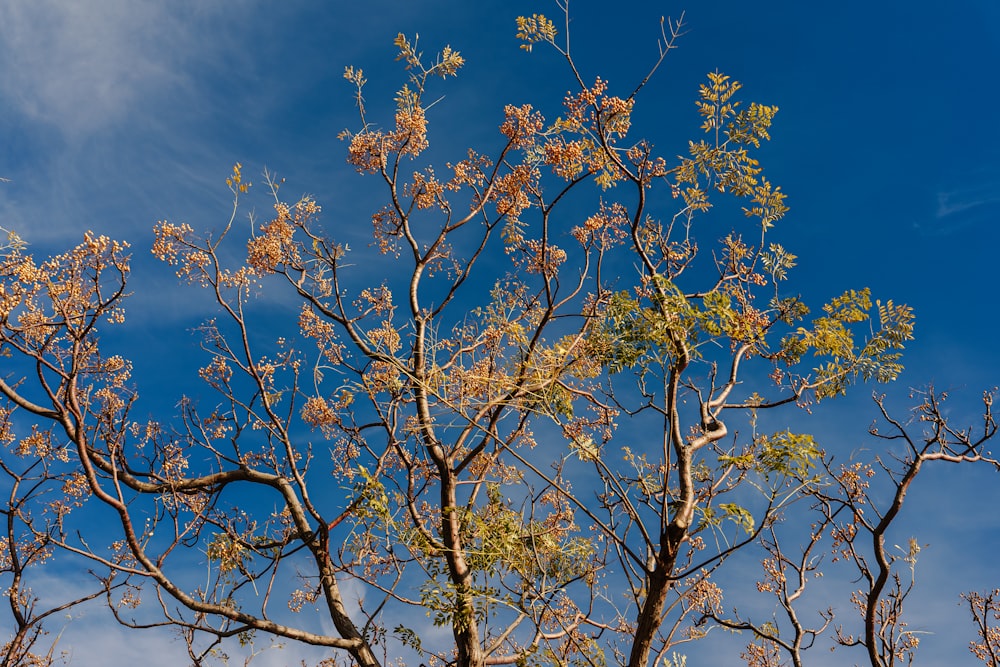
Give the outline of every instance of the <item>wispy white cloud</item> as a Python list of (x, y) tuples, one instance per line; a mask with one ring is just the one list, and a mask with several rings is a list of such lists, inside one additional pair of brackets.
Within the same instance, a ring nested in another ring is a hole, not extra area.
[(0, 70), (0, 91), (25, 116), (54, 126), (70, 140), (126, 119), (146, 95), (169, 93), (188, 83), (184, 68), (217, 42), (199, 40), (199, 31), (190, 29), (210, 17), (213, 5), (221, 11), (223, 3), (211, 3), (104, 0), (83, 3), (54, 0), (11, 0), (0, 5), (0, 53), (6, 65)]
[(933, 220), (916, 226), (921, 233), (934, 236), (948, 235), (993, 219), (1000, 218), (1000, 174), (990, 173), (984, 170), (973, 170), (958, 187), (941, 187), (936, 194)]
[(938, 193), (937, 198), (938, 205), (935, 214), (938, 219), (950, 217), (979, 207), (988, 204), (1000, 202), (1000, 178), (994, 182), (975, 185)]
[[(216, 3), (97, 0), (90, 2), (61, 2), (57, 0), (13, 0), (0, 4), (0, 98), (7, 106), (2, 132), (17, 139), (9, 141), (0, 170), (12, 180), (0, 189), (0, 211), (6, 227), (16, 230), (34, 243), (58, 240), (62, 247), (79, 240), (86, 229), (121, 236), (121, 229), (133, 230), (140, 220), (145, 231), (170, 197), (192, 200), (192, 163), (204, 168), (214, 166), (204, 158), (212, 152), (200, 136), (190, 136), (191, 119), (204, 112), (197, 103), (212, 80), (199, 77), (231, 44), (233, 31), (221, 15), (228, 4)], [(163, 192), (157, 183), (168, 174), (181, 185), (185, 196)]]
[[(254, 177), (268, 163), (301, 188), (323, 187), (336, 167), (347, 171), (333, 135), (345, 126), (343, 119), (318, 120), (333, 108), (353, 118), (349, 89), (333, 88), (331, 103), (319, 103), (318, 82), (323, 76), (339, 83), (338, 66), (355, 61), (354, 51), (372, 48), (355, 40), (338, 39), (350, 21), (313, 21), (300, 9), (260, 8), (257, 0), (214, 1), (96, 0), (84, 3), (55, 0), (12, 0), (0, 4), (0, 100), (4, 113), (0, 175), (12, 180), (0, 185), (0, 220), (48, 253), (79, 241), (86, 229), (129, 240), (144, 254), (151, 238), (150, 226), (158, 219), (184, 220), (199, 228), (219, 226), (227, 218), (230, 198), (223, 182), (233, 162), (242, 161)], [(304, 142), (291, 137), (300, 129), (292, 120), (305, 108), (316, 114), (316, 134)], [(286, 35), (300, 35), (290, 46)]]

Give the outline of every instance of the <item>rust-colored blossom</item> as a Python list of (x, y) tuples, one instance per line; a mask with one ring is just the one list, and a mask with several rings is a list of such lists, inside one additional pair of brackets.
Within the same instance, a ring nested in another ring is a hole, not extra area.
[(544, 119), (540, 113), (533, 110), (529, 103), (518, 107), (509, 104), (505, 108), (505, 120), (499, 129), (507, 137), (514, 148), (525, 148), (532, 144), (537, 133), (544, 128)]
[(602, 201), (598, 212), (586, 219), (583, 225), (574, 227), (571, 231), (572, 236), (585, 247), (594, 247), (603, 250), (618, 244), (628, 235), (628, 228), (631, 222), (623, 205), (617, 202), (609, 205)]

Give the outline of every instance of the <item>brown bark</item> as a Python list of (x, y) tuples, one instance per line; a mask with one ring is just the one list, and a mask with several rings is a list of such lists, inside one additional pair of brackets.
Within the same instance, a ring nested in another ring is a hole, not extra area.
[(668, 594), (674, 581), (671, 577), (680, 547), (687, 533), (687, 528), (672, 523), (661, 537), (661, 550), (653, 570), (648, 574), (647, 585), (647, 596), (641, 605), (637, 620), (635, 636), (628, 662), (628, 667), (644, 667), (648, 664), (653, 642), (660, 625)]

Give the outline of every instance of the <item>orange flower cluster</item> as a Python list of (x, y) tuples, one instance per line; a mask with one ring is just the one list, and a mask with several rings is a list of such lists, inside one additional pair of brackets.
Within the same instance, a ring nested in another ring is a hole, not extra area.
[(384, 147), (385, 137), (383, 133), (375, 131), (366, 131), (352, 136), (348, 150), (348, 162), (354, 165), (358, 172), (377, 173), (385, 167), (387, 151)]
[(324, 397), (315, 396), (307, 399), (302, 409), (302, 419), (313, 428), (321, 428), (335, 426), (341, 425), (341, 420), (338, 408), (343, 407), (338, 405), (331, 405)]
[(368, 330), (367, 337), (377, 351), (392, 354), (400, 350), (400, 335), (388, 319), (377, 327)]
[(251, 239), (248, 243), (248, 265), (260, 274), (272, 273), (279, 264), (285, 263), (286, 259), (297, 259), (296, 249), (293, 243), (294, 229), (288, 221), (280, 216), (260, 228), (264, 235)]
[(448, 376), (448, 393), (450, 398), (456, 405), (464, 407), (469, 405), (473, 400), (484, 399), (507, 389), (509, 379), (504, 372), (497, 367), (496, 360), (490, 357), (484, 357), (473, 361), (467, 365), (459, 365), (452, 368)]
[(104, 386), (94, 392), (94, 401), (100, 414), (106, 416), (121, 412), (126, 406), (126, 399), (122, 394), (111, 387)]
[(689, 597), (689, 601), (692, 607), (707, 613), (711, 612), (716, 613), (721, 612), (722, 608), (723, 591), (719, 586), (709, 580), (703, 569), (701, 575), (695, 582), (688, 581), (691, 585), (688, 593)]
[(533, 112), (531, 104), (526, 104), (519, 107), (505, 105), (505, 113), (506, 119), (500, 127), (501, 132), (508, 138), (512, 147), (517, 148), (526, 148), (532, 144), (537, 133), (541, 132), (544, 126), (543, 116), (538, 112)]
[(869, 482), (865, 479), (874, 477), (874, 472), (869, 466), (863, 466), (860, 462), (856, 462), (848, 466), (842, 466), (837, 477), (839, 482), (847, 493), (849, 498), (856, 502), (863, 501), (869, 487)]
[(519, 164), (514, 167), (510, 173), (504, 175), (496, 180), (493, 196), (496, 200), (496, 209), (498, 214), (506, 217), (511, 221), (517, 221), (523, 211), (530, 207), (532, 202), (529, 193), (533, 193), (536, 189), (539, 174), (537, 169), (525, 164)]
[(328, 362), (335, 365), (343, 363), (343, 346), (337, 342), (335, 330), (332, 324), (321, 319), (308, 304), (303, 304), (298, 323), (304, 336), (315, 339), (319, 351)]
[(565, 180), (571, 180), (579, 176), (586, 168), (589, 172), (591, 165), (588, 157), (593, 149), (593, 144), (589, 139), (567, 140), (559, 135), (547, 141), (543, 148), (546, 164), (551, 165), (554, 173)]
[(384, 254), (393, 254), (398, 256), (398, 245), (396, 240), (402, 235), (403, 227), (403, 222), (393, 205), (387, 204), (373, 214), (372, 219), (373, 235), (380, 252)]
[(389, 136), (393, 146), (392, 150), (402, 155), (417, 156), (428, 146), (427, 135), (427, 122), (424, 110), (419, 107), (409, 109), (401, 109), (396, 111), (396, 130)]
[(525, 268), (528, 273), (542, 274), (546, 277), (553, 277), (558, 271), (558, 267), (567, 260), (567, 252), (552, 244), (544, 244), (536, 239), (530, 239), (525, 244), (526, 254)]
[(444, 185), (434, 177), (433, 170), (429, 169), (425, 173), (415, 172), (413, 176), (413, 181), (405, 189), (407, 196), (411, 197), (417, 209), (427, 209), (437, 203), (442, 210), (446, 209), (447, 201), (443, 199)]
[(786, 581), (786, 576), (778, 559), (774, 557), (769, 557), (762, 560), (761, 564), (765, 574), (764, 581), (758, 581), (756, 586), (759, 592), (768, 592), (780, 594)]
[(170, 265), (177, 267), (176, 274), (179, 278), (186, 280), (191, 283), (206, 286), (210, 283), (206, 282), (208, 268), (213, 263), (210, 256), (196, 246), (192, 237), (194, 231), (188, 224), (184, 223), (177, 225), (164, 221), (156, 223), (154, 228), (155, 240), (151, 251), (154, 256)]
[(12, 410), (0, 407), (0, 445), (5, 447), (12, 443), (16, 438), (13, 432), (11, 420)]
[(415, 157), (428, 147), (427, 122), (424, 110), (418, 106), (396, 110), (396, 129), (389, 133), (373, 130), (367, 130), (350, 136), (350, 142), (348, 150), (348, 160), (360, 173), (379, 173), (385, 169), (390, 155)]
[(184, 222), (178, 226), (167, 221), (160, 221), (154, 226), (155, 238), (151, 251), (154, 256), (170, 265), (175, 265), (182, 260), (184, 254), (189, 247), (189, 238), (193, 233), (193, 228)]
[(365, 390), (373, 396), (377, 394), (385, 392), (392, 393), (396, 392), (402, 387), (401, 374), (398, 368), (392, 362), (376, 361), (371, 363), (364, 375), (364, 380)]
[(297, 589), (292, 593), (288, 602), (288, 608), (295, 613), (299, 613), (306, 604), (312, 604), (318, 599), (321, 589), (319, 586), (309, 587), (309, 590)]
[[(41, 265), (35, 264), (33, 257), (21, 254), (22, 245), (8, 247), (0, 258), (0, 274), (4, 279), (0, 289), (0, 321), (5, 322), (15, 316), (17, 321), (17, 334), (31, 345), (50, 346), (58, 339), (77, 338), (83, 335), (96, 317), (106, 317), (111, 324), (124, 321), (124, 312), (118, 304), (117, 286), (124, 282), (129, 271), (129, 257), (124, 253), (129, 245), (87, 232), (82, 243), (66, 253), (53, 257)], [(58, 337), (53, 336), (54, 327), (66, 327)]]
[(307, 197), (294, 204), (293, 208), (282, 202), (275, 203), (276, 217), (260, 227), (262, 235), (251, 239), (247, 244), (247, 264), (258, 276), (273, 273), (279, 265), (297, 265), (301, 259), (298, 245), (293, 241), (296, 228), (305, 230), (311, 217), (319, 213), (321, 209), (315, 201)]
[(631, 222), (623, 205), (617, 202), (608, 206), (602, 200), (599, 212), (587, 218), (583, 225), (574, 227), (570, 232), (578, 242), (585, 247), (595, 247), (603, 251), (617, 244), (628, 235), (627, 230)]
[(470, 148), (466, 159), (454, 164), (448, 163), (447, 166), (455, 172), (453, 178), (448, 181), (446, 188), (451, 191), (458, 191), (464, 185), (479, 188), (485, 184), (487, 178), (486, 171), (492, 164), (490, 158), (478, 154)]
[(182, 448), (173, 444), (166, 444), (161, 451), (161, 467), (160, 474), (164, 479), (172, 481), (179, 481), (184, 475), (189, 466), (189, 461)]
[(363, 308), (368, 312), (374, 312), (380, 314), (387, 314), (393, 312), (395, 308), (391, 291), (385, 285), (375, 288), (366, 288), (361, 291), (356, 302), (359, 308)]
[(581, 132), (588, 131), (595, 135), (604, 137), (611, 142), (613, 134), (623, 138), (630, 128), (633, 100), (612, 96), (606, 96), (607, 82), (598, 77), (591, 88), (585, 88), (575, 96), (567, 94), (563, 101), (568, 115), (561, 125), (565, 129)]
[(773, 641), (761, 639), (758, 643), (753, 642), (749, 643), (741, 654), (741, 658), (746, 661), (748, 667), (770, 667), (781, 664), (782, 656), (780, 649)]
[(211, 362), (203, 368), (199, 369), (198, 374), (200, 378), (214, 387), (219, 388), (229, 383), (233, 373), (225, 358), (221, 356), (215, 356)]
[[(653, 179), (665, 177), (667, 173), (666, 162), (662, 157), (652, 157), (652, 146), (644, 140), (628, 149), (626, 156), (635, 169), (636, 175), (646, 187), (650, 187)], [(671, 191), (675, 199), (679, 192), (674, 184)]]
[(17, 455), (21, 457), (32, 457), (42, 459), (48, 459), (54, 450), (51, 440), (51, 434), (47, 431), (42, 431), (38, 430), (37, 426), (33, 425), (31, 434), (21, 439), (18, 443), (16, 451)]

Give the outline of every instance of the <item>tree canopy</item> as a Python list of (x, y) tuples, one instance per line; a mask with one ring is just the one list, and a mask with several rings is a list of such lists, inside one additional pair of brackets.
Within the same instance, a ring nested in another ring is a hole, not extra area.
[[(645, 140), (632, 118), (646, 88), (682, 32), (682, 22), (662, 22), (659, 58), (628, 83), (584, 78), (570, 50), (567, 29), (537, 14), (517, 19), (516, 37), (530, 58), (562, 58), (569, 88), (560, 110), (513, 104), (497, 110), (495, 142), (432, 161), (438, 92), (466, 63), (447, 45), (431, 57), (403, 33), (393, 42), (403, 79), (391, 103), (365, 95), (365, 70), (349, 65), (343, 73), (358, 110), (357, 126), (341, 134), (348, 164), (383, 194), (370, 204), (371, 245), (351, 249), (342, 220), (329, 220), (314, 197), (285, 198), (288, 185), (273, 173), (254, 186), (238, 162), (225, 180), (234, 201), (229, 219), (209, 230), (170, 220), (156, 223), (152, 253), (215, 307), (197, 330), (204, 360), (190, 386), (176, 387), (177, 414), (147, 415), (133, 364), (100, 334), (126, 325), (132, 247), (94, 232), (66, 253), (38, 259), (12, 234), (0, 256), (0, 434), (4, 491), (0, 571), (10, 601), (4, 664), (53, 664), (60, 652), (44, 636), (46, 620), (74, 605), (101, 598), (119, 622), (136, 629), (170, 626), (184, 639), (192, 664), (208, 664), (279, 641), (325, 648), (319, 665), (682, 665), (688, 647), (726, 630), (742, 632), (749, 667), (805, 663), (808, 649), (837, 644), (849, 660), (881, 667), (911, 663), (920, 643), (903, 614), (921, 546), (915, 538), (902, 550), (885, 539), (918, 472), (931, 461), (1000, 466), (984, 448), (997, 431), (988, 392), (976, 428), (955, 427), (934, 390), (919, 394), (910, 419), (897, 416), (877, 395), (871, 433), (886, 449), (836, 458), (808, 428), (807, 412), (822, 402), (897, 378), (915, 323), (910, 308), (837, 275), (827, 294), (801, 295), (795, 285), (796, 255), (776, 240), (789, 208), (759, 159), (778, 117), (778, 107), (745, 99), (742, 84), (715, 70), (681, 101), (694, 109), (681, 155)], [(45, 606), (31, 593), (31, 578), (51, 561), (85, 562), (92, 593)], [(968, 592), (974, 656), (998, 665), (997, 592)], [(848, 570), (856, 588), (818, 611), (803, 602), (805, 589), (830, 566)], [(745, 553), (760, 566), (752, 582), (726, 577), (727, 565)], [(252, 211), (264, 200), (272, 211), (262, 218)]]

